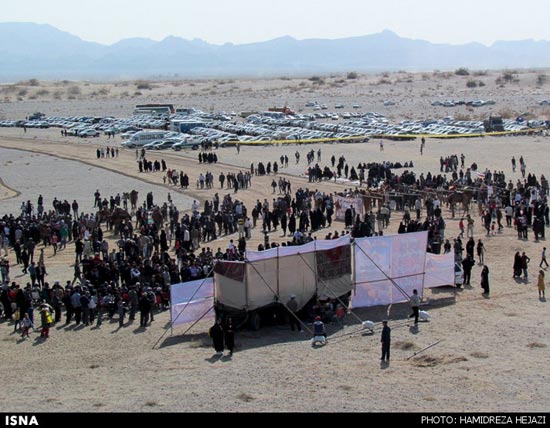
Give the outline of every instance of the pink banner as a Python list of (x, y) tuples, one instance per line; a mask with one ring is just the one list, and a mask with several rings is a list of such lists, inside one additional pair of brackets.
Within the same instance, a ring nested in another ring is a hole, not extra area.
[[(214, 293), (213, 278), (209, 278), (199, 280), (180, 283), (171, 285), (170, 293), (171, 303), (171, 314), (172, 326), (174, 326), (197, 321), (208, 309), (213, 307), (214, 297)], [(202, 319), (208, 319), (214, 317), (213, 309)]]
[(448, 285), (455, 285), (454, 260), (454, 252), (450, 252), (442, 255), (427, 253), (426, 256), (425, 276), (424, 285), (425, 288), (431, 288)]
[(413, 289), (417, 289), (422, 296), (424, 270), (427, 239), (427, 232), (416, 232), (397, 235), (356, 239), (355, 254), (355, 277), (356, 287), (352, 302), (352, 307), (365, 307), (395, 303), (407, 301), (412, 293)]

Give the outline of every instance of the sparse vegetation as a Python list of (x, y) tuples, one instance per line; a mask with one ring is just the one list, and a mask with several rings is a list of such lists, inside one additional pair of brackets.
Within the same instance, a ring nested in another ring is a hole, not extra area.
[(466, 86), (469, 88), (476, 88), (478, 85), (477, 81), (471, 79), (467, 81)]
[(472, 117), (468, 114), (458, 113), (454, 115), (455, 120), (460, 121), (468, 121), (472, 120)]
[(322, 80), (321, 77), (317, 76), (313, 76), (311, 77), (307, 80), (314, 82), (316, 82)]
[(38, 96), (45, 96), (49, 95), (50, 92), (49, 91), (45, 89), (42, 89), (36, 92), (37, 97)]
[(531, 349), (538, 348), (546, 348), (547, 346), (547, 345), (542, 343), (536, 342), (532, 342), (527, 345), (527, 347)]
[(22, 89), (20, 90), (19, 90), (17, 94), (19, 97), (23, 97), (27, 95), (28, 94), (28, 90), (26, 89)]
[[(517, 72), (512, 70), (507, 70), (505, 71), (504, 71), (501, 77), (501, 82), (505, 83), (506, 84), (514, 82), (515, 83), (519, 82), (519, 78), (517, 76)], [(497, 84), (499, 84), (498, 81)]]
[(545, 74), (539, 74), (537, 77), (537, 78), (536, 82), (538, 86), (542, 86), (546, 84), (548, 80), (548, 76)]
[(380, 78), (382, 79), (379, 79), (377, 83), (378, 85), (385, 84), (390, 84), (392, 83), (391, 80), (384, 78)]
[(514, 118), (517, 116), (516, 112), (515, 112), (509, 108), (504, 108), (500, 110), (499, 110), (497, 114), (503, 118), (506, 119)]
[(68, 94), (74, 96), (79, 95), (81, 94), (81, 90), (79, 86), (74, 85), (74, 86), (69, 87), (67, 91)]
[(153, 87), (150, 82), (144, 81), (136, 81), (135, 83), (138, 90), (152, 90), (153, 88)]
[(470, 74), (469, 70), (466, 68), (464, 67), (458, 68), (460, 69), (455, 70), (455, 75), (462, 76), (469, 76)]
[(355, 72), (349, 72), (347, 75), (347, 79), (356, 79), (358, 78), (358, 74)]

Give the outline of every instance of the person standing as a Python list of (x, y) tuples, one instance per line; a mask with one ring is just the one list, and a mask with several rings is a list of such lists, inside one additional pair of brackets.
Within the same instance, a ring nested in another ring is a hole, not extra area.
[(233, 325), (232, 320), (233, 319), (229, 318), (228, 319), (227, 325), (224, 331), (224, 338), (225, 346), (229, 351), (229, 356), (233, 356), (234, 344), (234, 329)]
[(530, 258), (527, 256), (525, 252), (523, 252), (521, 257), (523, 274), (524, 279), (528, 279), (528, 263), (530, 262)]
[(298, 314), (297, 316), (298, 309), (298, 305), (295, 299), (296, 296), (293, 293), (290, 297), (290, 299), (287, 303), (287, 308), (290, 312), (289, 317), (289, 324), (290, 322), (291, 331), (295, 331), (295, 325), (298, 330), (298, 331), (302, 332), (302, 329), (300, 324), (298, 320)]
[(212, 339), (214, 348), (217, 356), (222, 356), (224, 347), (224, 333), (222, 325), (222, 321), (219, 317), (209, 331), (209, 335)]
[(484, 260), (485, 248), (483, 243), (481, 239), (479, 239), (477, 245), (477, 254), (479, 259), (479, 263), (480, 265), (484, 264)]
[(40, 338), (41, 337), (46, 339), (49, 338), (49, 331), (52, 320), (51, 314), (47, 306), (43, 303), (41, 306), (40, 312), (41, 316), (41, 326), (42, 326)]
[(419, 313), (420, 297), (419, 297), (417, 289), (414, 289), (412, 294), (410, 298), (410, 303), (413, 313), (408, 317), (410, 318), (414, 316), (415, 320), (414, 322), (416, 326), (417, 323), (418, 325)]
[(481, 274), (481, 286), (484, 290), (483, 295), (489, 296), (490, 289), (489, 286), (489, 271), (488, 267), (484, 264)]
[(474, 258), (474, 254), (475, 242), (472, 236), (470, 238), (466, 244), (466, 252), (467, 256)]
[(34, 329), (34, 326), (30, 318), (29, 317), (28, 313), (25, 313), (23, 319), (21, 323), (23, 328), (23, 332), (21, 336), (22, 337), (29, 337), (29, 329), (32, 328)]
[(473, 238), (474, 232), (474, 223), (476, 222), (471, 217), (469, 213), (466, 218), (467, 218), (467, 237), (469, 238)]
[(146, 327), (149, 320), (149, 314), (151, 310), (151, 305), (147, 295), (144, 291), (139, 301), (140, 319), (140, 326), (142, 327)]
[(543, 249), (541, 255), (541, 263), (540, 261), (539, 267), (543, 268), (542, 264), (544, 263), (547, 268), (549, 265), (546, 259), (546, 247), (543, 247)]
[(540, 299), (544, 299), (545, 298), (545, 294), (544, 271), (540, 269), (538, 279), (538, 285), (537, 283), (539, 293), (539, 297)]
[(470, 285), (471, 276), (471, 272), (475, 262), (473, 258), (469, 256), (467, 256), (462, 262), (463, 271), (464, 275), (464, 285)]
[(391, 329), (388, 325), (388, 321), (383, 319), (383, 327), (381, 335), (382, 352), (381, 361), (389, 362), (390, 358), (391, 331)]

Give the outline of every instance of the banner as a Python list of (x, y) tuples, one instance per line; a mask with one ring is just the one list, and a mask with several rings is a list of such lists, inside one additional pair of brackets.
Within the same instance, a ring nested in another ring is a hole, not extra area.
[[(359, 214), (362, 219), (363, 215), (363, 205), (362, 198), (350, 198), (339, 196), (335, 196), (335, 218), (338, 220), (345, 221), (345, 213), (347, 209), (353, 207), (355, 210), (355, 215)], [(354, 221), (355, 217), (351, 220)]]
[[(197, 321), (208, 309), (213, 307), (214, 297), (213, 277), (199, 280), (180, 283), (171, 285), (170, 291), (171, 305), (171, 314), (172, 326), (174, 326)], [(215, 315), (213, 308), (203, 319), (212, 319)]]
[(445, 254), (441, 255), (427, 253), (426, 256), (424, 286), (426, 288), (431, 288), (448, 285), (455, 285), (454, 263), (454, 252), (450, 252)]
[(427, 237), (427, 232), (419, 232), (369, 238), (358, 238), (355, 242), (355, 276), (356, 288), (352, 300), (352, 307), (365, 307), (403, 302), (408, 300), (414, 289), (418, 290), (420, 296), (422, 296)]

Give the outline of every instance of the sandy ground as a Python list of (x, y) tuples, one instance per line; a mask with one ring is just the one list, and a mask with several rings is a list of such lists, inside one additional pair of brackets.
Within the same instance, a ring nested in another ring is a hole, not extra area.
[[(233, 358), (215, 359), (208, 335), (209, 322), (201, 322), (183, 337), (180, 327), (152, 348), (168, 326), (169, 313), (160, 313), (145, 332), (132, 323), (118, 329), (118, 321), (105, 323), (100, 329), (55, 326), (48, 342), (39, 341), (36, 333), (22, 341), (9, 323), (0, 324), (0, 357), (10, 364), (3, 377), (2, 408), (11, 411), (318, 411), (443, 411), (547, 411), (546, 399), (550, 391), (546, 361), (550, 337), (547, 302), (538, 300), (536, 281), (540, 252), (546, 242), (520, 241), (512, 228), (486, 239), (476, 216), (476, 238), (483, 238), (487, 249), (486, 261), (491, 271), (491, 298), (483, 298), (479, 284), (480, 266), (473, 267), (472, 287), (458, 291), (448, 287), (425, 292), (432, 321), (420, 324), (418, 331), (410, 328), (408, 304), (392, 306), (389, 316), (393, 336), (391, 365), (380, 366), (380, 328), (372, 335), (358, 335), (358, 320), (347, 315), (345, 327), (329, 326), (329, 345), (313, 350), (305, 334), (291, 333), (286, 326), (264, 328), (257, 332), (239, 332), (236, 338), (237, 348)], [(307, 150), (321, 148), (324, 160), (344, 154), (351, 163), (377, 161), (414, 161), (416, 173), (438, 170), (440, 156), (464, 153), (468, 166), (475, 160), (481, 169), (502, 170), (515, 182), (520, 173), (511, 174), (510, 157), (524, 155), (529, 173), (547, 173), (549, 139), (540, 137), (510, 137), (460, 140), (428, 140), (423, 157), (419, 152), (419, 142), (386, 142), (382, 153), (376, 144), (356, 144), (242, 148), (240, 155), (233, 147), (218, 150), (219, 164), (207, 166), (214, 174), (248, 168), (251, 162), (275, 160), (283, 153), (290, 157), (290, 168), (282, 170), (295, 188), (306, 186), (304, 156)], [(19, 163), (21, 150), (28, 153), (28, 163), (40, 159), (43, 169), (60, 168), (80, 183), (79, 171), (89, 168), (94, 181), (107, 170), (130, 181), (103, 182), (100, 191), (107, 196), (137, 183), (181, 194), (182, 200), (212, 198), (213, 191), (191, 189), (182, 192), (163, 184), (161, 174), (138, 174), (133, 151), (122, 151), (118, 159), (95, 159), (95, 146), (109, 144), (103, 139), (85, 140), (59, 137), (57, 131), (0, 129), (0, 147), (14, 150), (2, 151), (0, 178), (21, 195), (0, 203), (4, 213), (34, 193), (19, 176), (20, 170), (5, 165), (10, 156)], [(191, 180), (207, 168), (199, 165), (196, 152), (162, 153), (151, 155), (166, 159), (168, 166), (187, 172)], [(45, 250), (50, 279), (69, 279), (72, 273), (73, 247), (52, 258), (51, 249)], [(91, 199), (89, 189), (101, 184), (63, 187), (52, 173), (49, 182), (59, 187), (44, 197), (48, 207), (53, 197)], [(257, 199), (271, 198), (270, 178), (254, 178), (252, 188), (235, 195), (249, 206)], [(529, 282), (512, 280), (512, 265), (514, 251), (525, 251), (532, 258)], [(387, 316), (387, 306), (353, 311), (363, 320), (379, 321)], [(459, 224), (446, 212), (447, 236), (456, 236)], [(324, 191), (342, 190), (350, 184), (322, 184)], [(443, 341), (413, 358), (414, 353), (439, 340)], [(399, 215), (395, 212), (389, 231), (396, 231)], [(302, 155), (301, 163), (295, 166), (293, 153), (298, 149)], [(255, 229), (250, 245), (260, 243), (261, 235)], [(13, 266), (14, 281), (27, 281)], [(230, 236), (210, 244), (224, 248)], [(320, 239), (328, 230), (318, 234)]]

